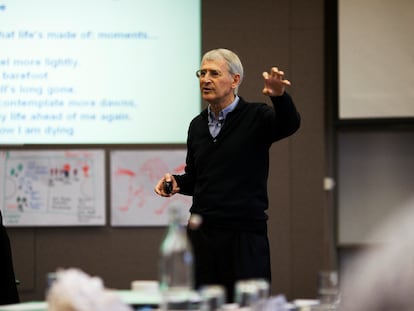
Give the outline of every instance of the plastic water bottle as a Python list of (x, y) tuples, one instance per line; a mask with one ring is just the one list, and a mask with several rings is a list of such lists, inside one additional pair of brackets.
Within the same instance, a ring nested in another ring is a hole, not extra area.
[(191, 247), (184, 228), (181, 223), (181, 216), (177, 207), (171, 207), (169, 210), (169, 224), (167, 232), (160, 249), (160, 290), (162, 298), (161, 306), (161, 310), (184, 310), (190, 308), (190, 302), (193, 291), (193, 256)]

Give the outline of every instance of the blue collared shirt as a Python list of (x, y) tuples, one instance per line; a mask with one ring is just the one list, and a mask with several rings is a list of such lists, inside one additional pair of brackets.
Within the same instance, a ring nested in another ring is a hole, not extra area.
[(213, 138), (215, 138), (219, 133), (228, 113), (234, 110), (234, 109), (237, 105), (239, 101), (239, 97), (237, 96), (236, 96), (234, 101), (228, 106), (221, 111), (220, 110), (218, 120), (215, 115), (211, 110), (209, 104), (208, 108), (208, 122), (209, 130)]

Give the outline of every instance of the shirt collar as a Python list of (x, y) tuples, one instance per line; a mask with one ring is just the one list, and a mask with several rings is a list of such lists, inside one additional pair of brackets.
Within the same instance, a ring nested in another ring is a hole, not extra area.
[[(237, 96), (236, 96), (233, 102), (229, 105), (219, 112), (219, 116), (218, 120), (225, 120), (226, 117), (228, 113), (234, 110), (237, 105), (239, 101), (239, 97)], [(215, 116), (213, 112), (211, 110), (210, 105), (208, 105), (208, 117), (210, 122), (213, 122), (211, 121), (215, 120)]]

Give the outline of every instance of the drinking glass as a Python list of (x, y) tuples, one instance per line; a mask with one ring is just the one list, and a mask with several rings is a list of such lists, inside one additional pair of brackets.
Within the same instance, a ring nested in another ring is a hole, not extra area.
[(220, 310), (221, 308), (225, 303), (225, 290), (223, 286), (219, 285), (207, 285), (202, 287), (201, 286), (200, 292), (199, 290), (201, 301), (200, 311), (211, 311)]
[(241, 307), (250, 307), (252, 306), (259, 301), (259, 290), (258, 286), (254, 281), (250, 280), (240, 280), (236, 282), (235, 287), (235, 302)]

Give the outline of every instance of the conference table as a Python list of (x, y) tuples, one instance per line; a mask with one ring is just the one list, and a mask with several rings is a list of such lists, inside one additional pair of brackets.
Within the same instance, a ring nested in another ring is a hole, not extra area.
[[(135, 310), (147, 311), (153, 309), (153, 310), (157, 309), (161, 301), (161, 297), (159, 293), (153, 293), (130, 290), (113, 290), (121, 299), (124, 303), (130, 306)], [(6, 305), (0, 306), (0, 311), (47, 311), (48, 305), (46, 301), (31, 301), (29, 302), (24, 302), (16, 304)], [(311, 306), (316, 305), (318, 301), (313, 299), (296, 299), (290, 303), (286, 304), (284, 310), (295, 311), (309, 311)], [(195, 298), (194, 303), (195, 305), (200, 301)]]
[[(154, 293), (142, 292), (130, 290), (114, 290), (115, 293), (120, 296), (121, 300), (128, 305), (132, 306), (134, 309), (155, 308), (160, 304), (161, 298), (158, 293)], [(0, 311), (47, 311), (47, 301), (32, 301), (30, 302), (24, 302), (16, 304), (6, 305), (0, 306)]]

